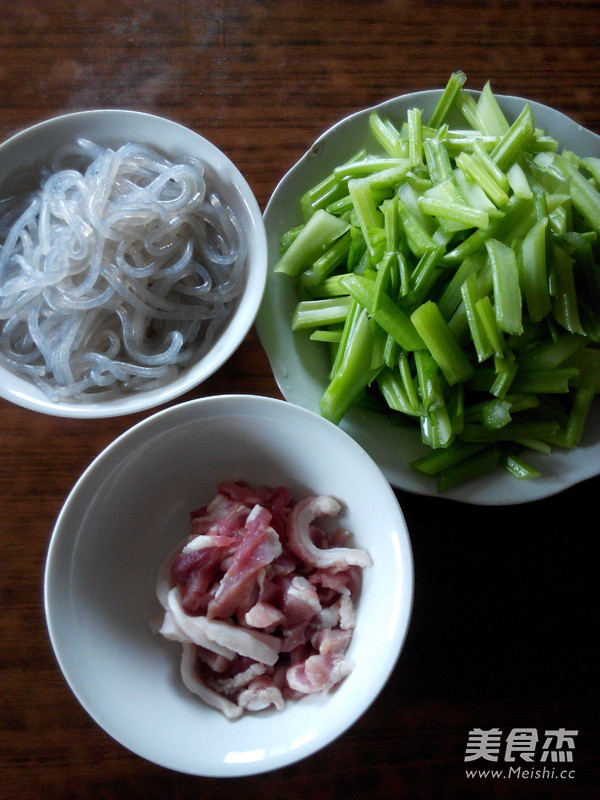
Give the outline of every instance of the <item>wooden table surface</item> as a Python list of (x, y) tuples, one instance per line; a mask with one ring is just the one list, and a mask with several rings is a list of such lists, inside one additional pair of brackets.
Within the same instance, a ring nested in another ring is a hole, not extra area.
[[(313, 798), (578, 798), (600, 797), (598, 660), (598, 566), (591, 547), (598, 540), (598, 477), (549, 499), (524, 506), (485, 509), (397, 492), (413, 539), (416, 577), (414, 612), (407, 642), (395, 672), (375, 704), (349, 731), (328, 748), (295, 765), (259, 777), (219, 780), (181, 775), (144, 761), (111, 739), (83, 711), (64, 682), (48, 642), (42, 606), (43, 569), (49, 537), (61, 504), (86, 466), (111, 441), (147, 413), (93, 422), (47, 417), (0, 400), (0, 488), (2, 507), (0, 550), (0, 798), (8, 798), (245, 798), (263, 800)], [(129, 108), (169, 116), (207, 136), (238, 164), (263, 209), (274, 186), (324, 129), (348, 113), (409, 91), (443, 86), (452, 70), (466, 71), (471, 88), (480, 88), (489, 77), (498, 93), (521, 95), (556, 107), (600, 134), (599, 4), (588, 0), (421, 2), (410, 0), (367, 2), (155, 0), (78, 0), (22, 0), (0, 6), (0, 139), (28, 125), (65, 112), (104, 107)], [(498, 727), (505, 737), (517, 729), (534, 729), (542, 739), (546, 730), (577, 730), (571, 761), (550, 776), (467, 777), (466, 767), (509, 767), (508, 762), (464, 762), (470, 731)], [(233, 391), (280, 396), (255, 331), (213, 378), (181, 400)]]

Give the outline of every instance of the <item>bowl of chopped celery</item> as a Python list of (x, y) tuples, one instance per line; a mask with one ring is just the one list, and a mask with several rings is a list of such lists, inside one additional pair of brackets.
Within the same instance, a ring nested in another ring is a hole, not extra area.
[(90, 110), (49, 119), (16, 134), (0, 145), (0, 397), (30, 409), (62, 417), (107, 417), (137, 412), (160, 405), (190, 390), (215, 372), (236, 349), (252, 325), (263, 294), (266, 276), (266, 238), (262, 215), (249, 184), (229, 158), (208, 140), (173, 120), (129, 110)]
[(372, 455), (394, 486), (416, 493), (484, 505), (521, 503), (549, 496), (600, 472), (600, 278), (600, 137), (552, 108), (517, 97), (496, 95), (488, 82), (480, 92), (465, 88), (466, 75), (456, 71), (443, 89), (411, 93), (354, 113), (323, 133), (276, 187), (265, 211), (269, 256), (267, 288), (256, 326), (285, 399), (319, 413), (342, 427)]
[(66, 499), (53, 531), (46, 561), (44, 597), (48, 632), (59, 664), (72, 691), (90, 716), (116, 741), (147, 760), (184, 773), (224, 778), (262, 773), (305, 759), (343, 734), (377, 698), (401, 655), (412, 611), (413, 567), (409, 534), (397, 498), (379, 467), (350, 436), (318, 415), (283, 400), (246, 395), (199, 398), (163, 409), (127, 430), (89, 465)]

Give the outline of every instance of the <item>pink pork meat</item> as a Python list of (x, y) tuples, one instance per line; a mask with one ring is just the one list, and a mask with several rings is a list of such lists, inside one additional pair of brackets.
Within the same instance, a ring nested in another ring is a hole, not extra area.
[(181, 679), (189, 690), (230, 719), (269, 708), (283, 710), (287, 699), (331, 691), (351, 672), (346, 654), (355, 625), (355, 610), (362, 583), (362, 570), (372, 564), (368, 552), (347, 546), (351, 534), (340, 528), (330, 534), (316, 524), (316, 519), (339, 516), (341, 505), (333, 498), (325, 496), (310, 497), (295, 503), (287, 487), (252, 487), (243, 481), (219, 483), (216, 496), (208, 505), (191, 513), (191, 536), (167, 556), (158, 573), (156, 591), (164, 611), (154, 629), (168, 639), (182, 643)]

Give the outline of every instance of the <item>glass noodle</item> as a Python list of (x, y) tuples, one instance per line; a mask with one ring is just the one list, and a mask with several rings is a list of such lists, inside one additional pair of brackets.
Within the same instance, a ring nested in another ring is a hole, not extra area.
[(244, 285), (247, 245), (239, 220), (208, 182), (203, 163), (191, 157), (170, 161), (143, 145), (129, 143), (115, 151), (81, 139), (56, 151), (50, 169), (42, 177), (41, 188), (34, 193), (4, 200), (0, 206), (0, 362), (9, 369), (32, 380), (54, 401), (65, 399), (86, 401), (154, 388), (168, 383), (185, 367), (208, 351), (224, 326)]

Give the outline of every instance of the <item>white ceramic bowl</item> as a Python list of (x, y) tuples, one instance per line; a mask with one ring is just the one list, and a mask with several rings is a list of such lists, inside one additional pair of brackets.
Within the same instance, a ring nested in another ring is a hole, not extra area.
[[(272, 770), (306, 757), (342, 734), (375, 700), (396, 664), (408, 628), (413, 592), (412, 554), (404, 518), (390, 485), (374, 462), (348, 435), (319, 416), (281, 400), (233, 394), (190, 401), (159, 412), (130, 429), (106, 449), (83, 474), (66, 501), (51, 538), (45, 574), (45, 605), (49, 633), (58, 661), (73, 692), (95, 721), (125, 747), (149, 760), (178, 771), (207, 776), (238, 776)], [(344, 504), (343, 525), (354, 533), (356, 546), (369, 550), (374, 566), (365, 569), (355, 631), (348, 654), (354, 670), (331, 695), (306, 697), (280, 711), (261, 712), (231, 722), (184, 689), (179, 677), (180, 645), (152, 635), (148, 622), (161, 611), (154, 592), (157, 568), (173, 545), (189, 534), (189, 512), (213, 498), (218, 481), (242, 478), (252, 484), (287, 485), (297, 497), (313, 493), (334, 495)]]
[[(364, 146), (377, 153), (377, 145), (368, 132), (368, 115), (374, 109), (368, 108), (345, 118), (321, 135), (305, 155), (281, 180), (274, 191), (265, 210), (269, 258), (269, 271), (265, 296), (257, 320), (257, 329), (281, 392), (287, 400), (318, 413), (320, 399), (328, 380), (329, 361), (326, 346), (309, 341), (307, 332), (291, 333), (290, 322), (297, 299), (293, 280), (272, 271), (278, 259), (280, 238), (283, 233), (302, 222), (298, 201), (301, 195)], [(596, 401), (582, 445), (571, 451), (557, 451), (550, 455), (528, 454), (527, 460), (542, 471), (542, 478), (521, 482), (503, 472), (498, 471), (444, 493), (447, 498), (480, 505), (515, 504), (547, 497), (600, 472), (600, 403)], [(422, 495), (437, 495), (435, 483), (408, 466), (411, 461), (427, 452), (418, 432), (411, 429), (390, 426), (380, 415), (352, 408), (341, 422), (341, 427), (360, 443), (379, 465), (394, 486)], [(530, 102), (537, 126), (556, 138), (560, 144), (582, 155), (600, 156), (600, 137), (553, 109), (535, 102)], [(441, 90), (429, 90), (401, 96), (387, 101), (374, 108), (393, 119), (404, 120), (410, 107), (422, 108), (425, 120), (433, 110)], [(527, 101), (517, 97), (496, 96), (508, 119), (515, 119)], [(465, 127), (464, 119), (449, 118), (461, 128)]]
[(94, 110), (68, 114), (45, 121), (16, 134), (0, 145), (0, 198), (39, 186), (39, 175), (59, 146), (73, 142), (81, 136), (102, 146), (115, 148), (130, 142), (145, 144), (169, 158), (186, 155), (204, 160), (211, 183), (239, 217), (248, 239), (247, 276), (245, 285), (226, 326), (209, 352), (197, 360), (168, 385), (136, 394), (123, 394), (117, 399), (101, 399), (88, 403), (68, 401), (54, 402), (26, 378), (14, 374), (0, 364), (0, 396), (26, 408), (52, 415), (66, 417), (110, 417), (136, 412), (158, 406), (185, 393), (209, 377), (229, 358), (245, 337), (253, 323), (263, 295), (266, 276), (266, 238), (262, 215), (253, 193), (245, 178), (225, 154), (202, 136), (174, 121), (145, 113), (126, 110)]

